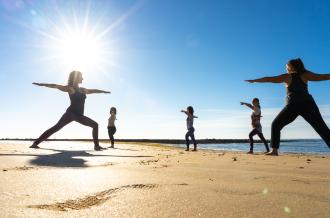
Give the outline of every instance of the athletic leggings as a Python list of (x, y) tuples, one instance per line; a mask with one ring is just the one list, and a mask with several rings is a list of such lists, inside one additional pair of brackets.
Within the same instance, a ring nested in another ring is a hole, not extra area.
[(189, 136), (193, 142), (195, 150), (197, 146), (197, 145), (194, 134), (195, 129), (192, 127), (191, 127), (186, 134), (185, 137), (187, 148), (188, 150), (189, 148), (190, 143), (189, 140)]
[(114, 126), (110, 126), (112, 127), (108, 127), (108, 133), (111, 143), (112, 147), (114, 144), (114, 135), (116, 132), (116, 127)]
[(255, 128), (249, 133), (250, 145), (250, 151), (253, 151), (253, 146), (254, 142), (253, 137), (254, 135), (258, 135), (260, 139), (261, 139), (265, 146), (267, 151), (269, 151), (268, 143), (267, 142), (263, 135), (262, 131), (261, 133), (257, 128)]
[(66, 111), (66, 112), (54, 126), (44, 132), (44, 133), (33, 143), (37, 145), (48, 138), (53, 134), (58, 131), (66, 125), (73, 121), (75, 121), (83, 125), (93, 128), (92, 132), (94, 144), (95, 146), (99, 146), (98, 135), (98, 123), (89, 118), (83, 115), (79, 115), (69, 111)]
[(303, 117), (314, 129), (321, 137), (330, 148), (330, 131), (322, 117), (318, 108), (314, 100), (307, 100), (309, 101), (296, 102), (292, 103), (288, 103), (277, 116), (274, 120), (271, 127), (271, 146), (274, 148), (279, 148), (280, 140), (280, 132), (282, 129), (284, 127), (295, 120), (299, 115)]

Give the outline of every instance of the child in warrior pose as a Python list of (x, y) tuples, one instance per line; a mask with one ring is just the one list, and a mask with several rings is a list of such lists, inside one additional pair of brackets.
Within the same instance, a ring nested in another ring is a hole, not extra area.
[(261, 110), (260, 103), (258, 98), (254, 98), (251, 104), (243, 102), (241, 102), (241, 105), (244, 105), (252, 109), (253, 111), (251, 115), (251, 122), (253, 130), (251, 131), (249, 135), (250, 145), (250, 152), (249, 150), (248, 154), (253, 154), (253, 145), (254, 141), (253, 140), (253, 136), (257, 134), (264, 144), (266, 148), (267, 151), (265, 152), (269, 152), (269, 149), (268, 144), (266, 140), (263, 135), (262, 131), (262, 127), (260, 122), (261, 116)]
[(115, 123), (117, 110), (116, 109), (115, 107), (111, 107), (110, 110), (110, 116), (108, 120), (108, 133), (110, 140), (111, 144), (110, 148), (114, 148), (114, 135), (116, 131)]
[(193, 126), (193, 122), (194, 118), (199, 118), (196, 116), (194, 116), (194, 110), (192, 106), (188, 106), (186, 112), (185, 110), (181, 110), (181, 112), (185, 113), (187, 116), (186, 122), (187, 124), (187, 129), (188, 131), (185, 136), (186, 144), (187, 146), (186, 151), (189, 151), (189, 144), (190, 146), (189, 140), (189, 136), (193, 142), (194, 146), (194, 149), (191, 151), (197, 151), (197, 144), (195, 139), (194, 132), (195, 130)]

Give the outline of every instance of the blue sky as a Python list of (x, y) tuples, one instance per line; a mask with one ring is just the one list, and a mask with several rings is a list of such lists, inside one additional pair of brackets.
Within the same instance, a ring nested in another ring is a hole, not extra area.
[[(100, 138), (108, 138), (106, 129), (109, 106), (116, 106), (118, 110), (117, 138), (183, 138), (185, 133), (185, 116), (179, 112), (189, 105), (193, 105), (199, 118), (195, 120), (196, 138), (246, 138), (250, 130), (250, 110), (239, 105), (240, 101), (248, 101), (257, 96), (262, 102), (264, 134), (269, 138), (271, 122), (284, 105), (285, 91), (283, 84), (248, 84), (243, 80), (284, 73), (286, 60), (300, 56), (309, 70), (319, 73), (329, 73), (330, 67), (329, 57), (330, 43), (330, 3), (326, 1), (283, 0), (275, 1), (262, 0), (206, 1), (197, 0), (93, 1), (68, 1), (0, 0), (0, 78), (1, 82), (0, 95), (2, 102), (0, 117), (2, 124), (0, 128), (0, 138), (9, 137), (38, 137), (42, 132), (56, 123), (69, 104), (69, 99), (66, 93), (50, 89), (33, 86), (31, 82), (40, 82), (65, 84), (69, 73), (73, 67), (64, 60), (63, 53), (55, 53), (60, 49), (56, 42), (69, 30), (80, 32), (86, 23), (85, 33), (93, 32), (97, 36), (102, 49), (101, 57), (94, 55), (90, 60), (99, 58), (96, 66), (91, 66), (81, 69), (84, 77), (83, 87), (111, 90), (111, 95), (97, 94), (87, 96), (85, 114), (99, 123), (100, 131)], [(310, 91), (319, 105), (326, 122), (330, 124), (329, 82), (309, 83)], [(299, 118), (295, 123), (287, 127), (283, 133), (283, 138), (319, 138), (309, 125)], [(53, 136), (57, 138), (91, 138), (91, 129), (72, 123)]]

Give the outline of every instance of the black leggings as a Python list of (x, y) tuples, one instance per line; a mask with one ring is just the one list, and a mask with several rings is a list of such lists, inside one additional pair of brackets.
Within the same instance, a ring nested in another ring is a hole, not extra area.
[(308, 101), (291, 103), (287, 104), (277, 116), (274, 120), (271, 127), (271, 146), (274, 148), (279, 148), (280, 140), (280, 132), (282, 129), (284, 127), (295, 120), (299, 115), (303, 117), (314, 129), (321, 137), (330, 148), (330, 131), (322, 117), (318, 108), (314, 100), (310, 100)]
[(185, 136), (186, 143), (187, 147), (188, 150), (189, 148), (190, 143), (189, 140), (189, 136), (193, 142), (195, 150), (197, 146), (197, 145), (194, 134), (195, 129), (193, 127), (189, 129)]
[(69, 111), (67, 111), (54, 126), (44, 132), (33, 144), (37, 145), (48, 138), (53, 134), (58, 131), (66, 125), (73, 121), (75, 121), (83, 125), (93, 128), (93, 132), (92, 130), (94, 144), (95, 146), (99, 146), (98, 135), (98, 123), (89, 118), (83, 115), (78, 115)]
[(258, 135), (260, 139), (261, 139), (265, 146), (267, 151), (269, 151), (268, 143), (267, 142), (263, 135), (262, 131), (261, 133), (257, 128), (255, 128), (249, 133), (250, 145), (250, 151), (253, 151), (253, 146), (254, 142), (253, 137), (254, 135)]
[(114, 146), (114, 135), (116, 132), (116, 127), (114, 126), (110, 126), (112, 127), (108, 127), (108, 133), (111, 143), (112, 146)]

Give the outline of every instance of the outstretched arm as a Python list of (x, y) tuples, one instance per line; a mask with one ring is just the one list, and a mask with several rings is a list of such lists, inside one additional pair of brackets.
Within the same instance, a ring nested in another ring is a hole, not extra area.
[(194, 118), (199, 118), (197, 116), (193, 115), (191, 115), (188, 111), (182, 110), (180, 111), (186, 114), (186, 115), (190, 117), (191, 116)]
[(72, 92), (71, 87), (67, 86), (66, 86), (55, 84), (39, 83), (34, 83), (36, 82), (32, 83), (33, 84), (39, 86), (43, 86), (45, 87), (59, 89), (60, 91), (67, 92)]
[(91, 89), (81, 88), (82, 91), (86, 94), (102, 93), (108, 94), (112, 92), (109, 91), (107, 91), (96, 89)]
[(321, 81), (330, 80), (330, 74), (318, 74), (308, 71), (304, 74), (303, 73), (303, 77), (304, 77), (309, 81)]
[(181, 110), (181, 112), (186, 113), (184, 114), (188, 115), (190, 114), (186, 111), (185, 110)]
[(243, 102), (240, 102), (241, 105), (244, 105), (248, 107), (253, 110), (254, 108), (251, 104)]
[(288, 74), (282, 74), (282, 75), (271, 77), (265, 77), (257, 79), (251, 80), (245, 80), (246, 82), (253, 83), (257, 82), (260, 83), (280, 83), (287, 82), (288, 78)]

